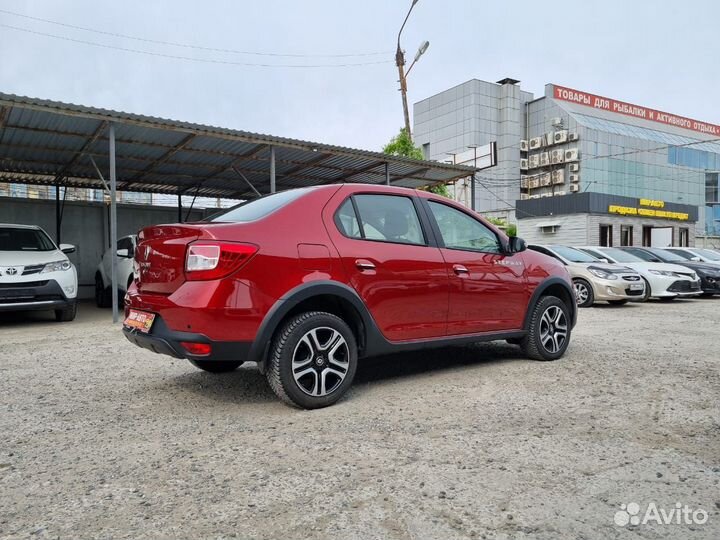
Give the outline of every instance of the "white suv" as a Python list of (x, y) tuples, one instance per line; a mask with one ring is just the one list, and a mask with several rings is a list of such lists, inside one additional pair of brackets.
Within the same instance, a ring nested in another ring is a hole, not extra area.
[(40, 227), (14, 224), (0, 224), (0, 311), (53, 310), (57, 321), (72, 321), (76, 315), (76, 299), (78, 290), (77, 273), (75, 267), (65, 254), (75, 252), (75, 247), (69, 244), (62, 244), (58, 247)]
[[(131, 235), (120, 238), (117, 242), (116, 253), (118, 258), (117, 271), (117, 280), (120, 300), (126, 292), (133, 280), (133, 261), (135, 248), (137, 244), (137, 235)], [(110, 247), (104, 254), (97, 268), (95, 278), (95, 293), (96, 303), (98, 307), (109, 307), (111, 304), (111, 268), (113, 251)]]

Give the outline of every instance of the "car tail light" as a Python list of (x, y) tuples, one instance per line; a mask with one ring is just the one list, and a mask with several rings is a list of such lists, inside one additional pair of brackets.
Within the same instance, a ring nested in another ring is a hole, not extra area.
[(188, 245), (185, 267), (186, 276), (188, 280), (210, 280), (219, 279), (228, 275), (240, 268), (245, 263), (258, 251), (258, 247), (252, 244), (228, 242), (197, 241)]
[(211, 345), (206, 343), (187, 342), (183, 341), (179, 344), (190, 354), (197, 356), (206, 356), (210, 354), (211, 350)]

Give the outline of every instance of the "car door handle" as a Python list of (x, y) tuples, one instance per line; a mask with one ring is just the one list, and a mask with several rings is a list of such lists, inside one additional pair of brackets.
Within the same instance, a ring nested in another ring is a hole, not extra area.
[(367, 260), (363, 259), (359, 259), (355, 261), (355, 264), (358, 269), (362, 271), (369, 270), (367, 271), (373, 270), (377, 269), (376, 268), (375, 264)]
[(458, 264), (454, 265), (453, 266), (453, 270), (457, 276), (465, 276), (469, 275), (469, 271), (468, 270), (465, 266)]

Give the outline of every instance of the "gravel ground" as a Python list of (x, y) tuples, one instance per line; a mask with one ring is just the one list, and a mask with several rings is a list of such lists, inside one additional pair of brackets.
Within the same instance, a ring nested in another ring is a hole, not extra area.
[[(715, 336), (720, 320), (720, 298), (582, 309), (569, 352), (560, 362), (542, 363), (524, 360), (516, 347), (499, 343), (374, 359), (361, 364), (352, 392), (334, 407), (311, 412), (292, 409), (278, 402), (253, 364), (226, 375), (205, 374), (182, 362), (134, 348), (108, 320), (108, 313), (83, 304), (76, 322), (59, 324), (40, 314), (24, 317), (0, 316), (0, 538), (363, 538), (720, 538), (720, 356)], [(623, 503), (673, 510), (676, 501), (709, 514), (706, 524), (616, 526), (612, 519)]]

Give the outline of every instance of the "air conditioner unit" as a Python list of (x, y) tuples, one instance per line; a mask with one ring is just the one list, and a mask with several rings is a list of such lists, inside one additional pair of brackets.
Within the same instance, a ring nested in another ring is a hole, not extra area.
[(551, 151), (551, 162), (552, 164), (556, 164), (563, 163), (564, 159), (564, 152), (565, 151), (558, 149)]
[(580, 168), (580, 165), (577, 163), (571, 163), (569, 167), (570, 172), (578, 172)]
[(523, 139), (523, 140), (520, 141), (520, 150), (523, 152), (527, 152), (529, 148), (529, 146), (528, 141)]
[(549, 133), (545, 133), (543, 137), (545, 146), (552, 146), (554, 143), (554, 132), (547, 132)]
[(530, 169), (539, 167), (539, 154), (534, 154), (529, 157), (528, 164)]
[(543, 145), (543, 137), (534, 137), (529, 140), (529, 147), (531, 150), (535, 150), (541, 148)]
[(524, 158), (520, 160), (520, 169), (523, 170), (527, 170), (528, 168), (528, 159), (524, 159)]
[(529, 180), (527, 175), (521, 175), (520, 183), (520, 187), (523, 189), (527, 189), (528, 187)]
[(553, 117), (551, 120), (551, 122), (552, 126), (557, 127), (559, 127), (563, 125), (563, 119), (560, 117)]
[(579, 136), (578, 133), (573, 132), (568, 134), (567, 139), (569, 142), (573, 142), (579, 140)]
[(555, 185), (560, 185), (565, 183), (565, 172), (563, 169), (559, 169), (552, 172), (552, 183)]
[(579, 152), (577, 148), (571, 148), (573, 149), (569, 149), (565, 150), (564, 154), (564, 158), (566, 162), (575, 161), (577, 161), (579, 157)]
[(536, 177), (531, 179), (530, 179), (528, 183), (528, 187), (531, 189), (535, 189), (539, 187), (540, 183), (538, 178)]
[(554, 196), (562, 196), (566, 195), (566, 192), (564, 191), (556, 191), (554, 194)]
[(569, 177), (569, 181), (572, 183), (576, 183), (580, 181), (580, 175), (578, 174), (570, 174)]
[(550, 186), (552, 182), (550, 173), (546, 173), (542, 175), (541, 174), (540, 185), (544, 187)]
[(559, 144), (564, 143), (566, 142), (568, 138), (568, 134), (567, 130), (559, 130), (561, 131), (556, 131), (554, 134), (554, 144)]
[(579, 184), (574, 184), (570, 185), (570, 192), (573, 193), (579, 192), (579, 188), (580, 188)]
[(550, 157), (549, 152), (544, 152), (540, 153), (540, 163), (539, 163), (541, 167), (550, 165)]
[(529, 195), (525, 193), (521, 193), (520, 196), (520, 200), (525, 200), (529, 199)]

